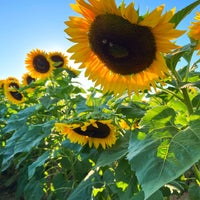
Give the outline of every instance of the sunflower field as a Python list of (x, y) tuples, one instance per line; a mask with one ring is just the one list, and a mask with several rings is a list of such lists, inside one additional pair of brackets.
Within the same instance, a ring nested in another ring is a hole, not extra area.
[[(74, 45), (67, 50), (71, 57), (67, 57), (63, 52), (47, 52), (39, 48), (28, 51), (25, 61), (26, 72), (20, 80), (12, 76), (0, 81), (0, 199), (17, 200), (175, 200), (200, 200), (200, 72), (199, 68), (200, 58), (200, 12), (196, 12), (193, 20), (187, 30), (180, 30), (176, 27), (189, 14), (200, 5), (200, 0), (195, 1), (178, 12), (173, 9), (164, 13), (162, 5), (142, 15), (134, 7), (134, 2), (127, 5), (123, 2), (117, 6), (114, 0), (78, 0), (70, 6), (78, 15), (69, 17), (66, 23), (65, 34)], [(87, 89), (77, 80), (84, 69), (85, 76), (95, 84)], [(186, 35), (190, 42), (180, 46), (176, 40), (182, 35)], [(79, 70), (70, 65), (70, 59), (79, 64)]]

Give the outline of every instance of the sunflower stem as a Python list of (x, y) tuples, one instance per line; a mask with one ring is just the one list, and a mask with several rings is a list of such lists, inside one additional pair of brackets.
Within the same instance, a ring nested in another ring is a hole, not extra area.
[(196, 179), (200, 182), (200, 171), (195, 163), (193, 166), (194, 171), (193, 169)]
[(186, 88), (183, 88), (181, 89), (183, 94), (184, 100), (184, 102), (187, 107), (189, 115), (191, 115), (193, 112), (193, 107), (189, 97), (188, 92)]
[(162, 91), (168, 94), (170, 94), (178, 99), (183, 102), (184, 102), (184, 99), (180, 97), (175, 93), (167, 89), (161, 87), (157, 85), (157, 88), (161, 89)]
[[(181, 88), (181, 89), (183, 96), (183, 102), (187, 107), (187, 109), (190, 116), (193, 112), (193, 107), (190, 99), (188, 93), (187, 88)], [(179, 86), (182, 81), (181, 77), (180, 76), (176, 70), (174, 70), (173, 73), (175, 77), (178, 84)]]

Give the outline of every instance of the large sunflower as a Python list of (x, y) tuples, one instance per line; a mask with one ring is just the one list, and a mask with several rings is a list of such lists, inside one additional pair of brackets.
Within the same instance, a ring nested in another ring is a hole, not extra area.
[[(196, 15), (194, 19), (198, 21), (194, 22), (192, 22), (192, 24), (193, 25), (189, 26), (189, 31), (188, 33), (189, 37), (190, 37), (198, 41), (196, 49), (199, 50), (200, 50), (200, 41), (199, 43), (200, 37), (200, 12), (196, 12)], [(200, 56), (200, 51), (198, 53)]]
[(25, 61), (26, 67), (29, 72), (31, 76), (31, 77), (36, 78), (43, 79), (48, 78), (51, 74), (53, 70), (53, 67), (52, 62), (49, 58), (47, 53), (45, 51), (38, 49), (34, 50), (33, 50), (28, 53)]
[(70, 141), (74, 143), (79, 143), (80, 145), (84, 145), (88, 143), (91, 148), (94, 144), (94, 147), (97, 148), (101, 145), (104, 149), (111, 146), (115, 143), (117, 138), (116, 134), (116, 130), (114, 125), (112, 125), (111, 120), (89, 120), (89, 121), (79, 124), (72, 124), (56, 123), (55, 126), (56, 130), (67, 136)]
[(160, 6), (144, 17), (140, 17), (134, 8), (134, 4), (131, 3), (127, 6), (122, 2), (118, 8), (114, 0), (88, 0), (88, 3), (83, 0), (76, 0), (76, 4), (71, 5), (73, 10), (81, 14), (84, 17), (70, 17), (69, 21), (65, 22), (68, 27), (65, 32), (72, 38), (68, 39), (77, 44), (68, 49), (68, 52), (74, 54), (70, 57), (77, 62), (81, 62), (80, 68), (86, 68), (85, 74), (90, 79), (95, 82), (95, 85), (101, 85), (104, 92), (105, 91), (114, 91), (114, 93), (123, 93), (126, 89), (130, 93), (134, 90), (136, 93), (140, 90), (150, 89), (150, 86), (154, 86), (156, 81), (164, 77), (168, 70), (164, 59), (161, 53), (167, 53), (177, 47), (177, 46), (169, 40), (177, 38), (183, 33), (183, 31), (175, 30), (173, 24), (169, 22), (174, 13), (174, 9), (171, 10), (162, 15), (162, 13), (164, 6)]
[(14, 77), (7, 77), (9, 78), (5, 79), (4, 84), (4, 93), (6, 98), (11, 102), (15, 104), (22, 104), (20, 103), (24, 102), (24, 98), (23, 94), (19, 91), (20, 85), (19, 80)]

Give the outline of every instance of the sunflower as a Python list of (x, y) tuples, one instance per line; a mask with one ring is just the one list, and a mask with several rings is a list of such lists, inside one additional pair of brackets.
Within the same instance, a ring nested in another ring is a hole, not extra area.
[(49, 53), (49, 57), (53, 63), (53, 67), (58, 68), (66, 68), (67, 66), (68, 61), (67, 60), (67, 56), (62, 53), (63, 52), (59, 52), (55, 51), (57, 52), (51, 52)]
[(36, 81), (36, 79), (32, 77), (29, 73), (24, 73), (22, 77), (22, 84), (25, 86), (27, 86), (31, 84), (31, 83)]
[[(189, 37), (190, 37), (198, 41), (196, 48), (198, 50), (200, 50), (200, 41), (199, 43), (200, 37), (200, 12), (196, 12), (196, 15), (194, 19), (198, 21), (194, 22), (192, 22), (192, 24), (193, 25), (189, 26), (189, 31), (188, 33)], [(200, 51), (198, 53), (200, 56)]]
[(72, 124), (56, 123), (55, 126), (56, 130), (67, 136), (70, 141), (74, 143), (79, 143), (80, 145), (84, 145), (88, 143), (91, 148), (93, 144), (95, 148), (97, 148), (101, 145), (103, 149), (110, 147), (115, 143), (117, 139), (116, 132), (114, 125), (112, 125), (111, 120), (89, 120), (89, 121), (79, 124)]
[(88, 3), (83, 0), (76, 0), (76, 4), (71, 5), (73, 10), (81, 14), (84, 17), (69, 17), (69, 21), (64, 23), (68, 26), (64, 31), (70, 36), (69, 40), (77, 44), (68, 49), (68, 52), (73, 54), (70, 58), (77, 62), (81, 63), (80, 68), (86, 68), (85, 74), (90, 79), (95, 82), (95, 86), (100, 85), (104, 91), (112, 91), (120, 94), (127, 90), (129, 93), (134, 92), (143, 91), (151, 86), (155, 87), (155, 82), (158, 81), (166, 75), (168, 71), (165, 61), (161, 53), (167, 53), (173, 49), (178, 47), (169, 40), (179, 37), (184, 31), (174, 30), (174, 24), (169, 22), (174, 13), (175, 9), (169, 11), (162, 15), (162, 12), (165, 6), (161, 5), (144, 17), (139, 16), (132, 2), (127, 6), (122, 2), (118, 8), (114, 0), (89, 0)]
[(51, 60), (53, 64), (53, 67), (57, 69), (58, 68), (62, 68), (66, 69), (67, 72), (71, 74), (72, 74), (73, 77), (77, 77), (78, 76), (80, 72), (79, 71), (72, 68), (68, 66), (68, 61), (67, 56), (62, 53), (63, 52), (59, 52), (55, 51), (56, 52), (51, 52), (49, 53), (49, 57)]
[(4, 88), (7, 88), (5, 89), (9, 88), (11, 91), (11, 89), (14, 90), (19, 89), (20, 85), (20, 83), (18, 79), (14, 77), (9, 77), (5, 79), (4, 82)]
[(4, 80), (0, 80), (0, 89), (3, 89), (4, 84)]
[(51, 74), (53, 70), (53, 67), (52, 62), (49, 58), (47, 53), (45, 51), (38, 49), (34, 50), (33, 50), (28, 53), (25, 61), (26, 67), (29, 72), (31, 77), (35, 78), (44, 79), (48, 78)]
[(7, 77), (9, 78), (5, 79), (4, 84), (4, 93), (6, 98), (11, 102), (15, 104), (22, 104), (20, 103), (24, 102), (24, 98), (23, 94), (19, 91), (20, 85), (19, 80), (14, 77)]

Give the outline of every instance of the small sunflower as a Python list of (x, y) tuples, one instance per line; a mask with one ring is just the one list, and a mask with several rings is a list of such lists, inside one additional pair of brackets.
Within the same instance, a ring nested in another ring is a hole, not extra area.
[(111, 120), (90, 120), (81, 124), (72, 124), (56, 123), (55, 126), (56, 130), (67, 136), (70, 141), (74, 143), (79, 143), (80, 145), (84, 145), (88, 143), (91, 148), (94, 144), (94, 147), (97, 148), (101, 145), (103, 149), (110, 147), (115, 143), (117, 139), (115, 126), (111, 124)]
[[(194, 22), (192, 22), (192, 24), (193, 25), (189, 26), (189, 31), (188, 33), (189, 37), (190, 37), (198, 41), (196, 48), (198, 50), (200, 50), (200, 41), (199, 43), (200, 37), (200, 12), (196, 12), (196, 15), (194, 19), (198, 21)], [(200, 51), (198, 53), (200, 56)]]
[(4, 93), (6, 98), (11, 102), (15, 104), (22, 104), (20, 103), (24, 102), (24, 98), (23, 94), (19, 91), (20, 85), (19, 80), (13, 77), (7, 77), (9, 78), (5, 79), (4, 84)]
[(31, 83), (36, 81), (36, 79), (32, 77), (29, 73), (24, 73), (22, 77), (22, 84), (25, 86), (27, 86), (31, 84)]
[(70, 41), (77, 43), (67, 51), (74, 54), (70, 58), (81, 63), (80, 68), (86, 68), (85, 74), (90, 79), (95, 82), (95, 85), (101, 85), (103, 91), (113, 91), (120, 94), (127, 90), (129, 93), (134, 92), (142, 91), (146, 89), (150, 89), (150, 86), (155, 86), (155, 81), (158, 81), (166, 75), (168, 71), (165, 61), (161, 53), (167, 53), (178, 46), (169, 41), (178, 37), (184, 33), (184, 31), (175, 30), (173, 24), (169, 22), (173, 15), (175, 10), (173, 9), (161, 15), (164, 8), (163, 4), (144, 17), (140, 17), (134, 8), (134, 4), (130, 3), (127, 7), (123, 2), (118, 8), (114, 0), (106, 1), (108, 0), (89, 0), (88, 3), (83, 0), (76, 0), (76, 4), (72, 4), (72, 9), (82, 15), (84, 17), (69, 17), (69, 21), (65, 22), (68, 27), (65, 31), (70, 37)]
[(3, 89), (4, 84), (4, 80), (0, 80), (0, 89)]
[(36, 78), (43, 79), (48, 78), (51, 74), (53, 70), (53, 67), (52, 62), (49, 58), (47, 53), (45, 51), (38, 49), (34, 50), (33, 50), (28, 53), (25, 61), (26, 67), (29, 72), (31, 77)]
[(68, 66), (68, 61), (67, 56), (62, 53), (63, 52), (59, 52), (55, 51), (57, 52), (51, 52), (49, 53), (49, 57), (51, 60), (53, 64), (53, 66), (56, 70), (58, 68), (62, 68), (66, 69), (67, 72), (72, 74), (74, 76), (72, 77), (76, 77), (78, 76), (80, 72), (77, 71), (79, 70), (76, 70)]
[(68, 63), (67, 56), (62, 53), (63, 52), (59, 52), (55, 51), (57, 52), (51, 52), (49, 53), (49, 57), (53, 63), (53, 67), (58, 68), (66, 68)]

